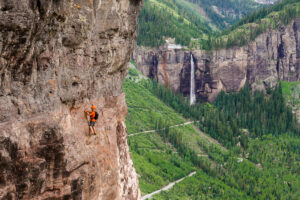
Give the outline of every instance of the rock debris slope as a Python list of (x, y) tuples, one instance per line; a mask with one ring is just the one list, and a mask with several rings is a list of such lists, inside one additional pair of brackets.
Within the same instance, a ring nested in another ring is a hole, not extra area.
[[(138, 0), (0, 0), (0, 199), (85, 199), (89, 200), (98, 199), (104, 200), (123, 199), (140, 199), (140, 192), (138, 186), (138, 181), (128, 149), (126, 128), (124, 122), (127, 111), (124, 95), (121, 90), (123, 80), (127, 73), (127, 66), (133, 47), (133, 42), (136, 36), (137, 16), (142, 3)], [(96, 127), (99, 135), (88, 138), (88, 127), (84, 114), (84, 110), (89, 109), (91, 104), (95, 104), (100, 115)]]
[(268, 86), (274, 86), (278, 79), (288, 81), (300, 81), (300, 17), (288, 25), (277, 30), (271, 30), (258, 36), (254, 41), (245, 46), (211, 51), (194, 50), (190, 51), (181, 49), (170, 49), (160, 48), (159, 50), (140, 47), (136, 48), (133, 54), (133, 58), (143, 74), (151, 78), (157, 78), (160, 83), (167, 84), (176, 91), (188, 96), (190, 92), (191, 54), (193, 55), (195, 66), (195, 75), (196, 95), (198, 99), (213, 101), (221, 90), (230, 91), (237, 91), (245, 85), (246, 81), (257, 89), (263, 89)]

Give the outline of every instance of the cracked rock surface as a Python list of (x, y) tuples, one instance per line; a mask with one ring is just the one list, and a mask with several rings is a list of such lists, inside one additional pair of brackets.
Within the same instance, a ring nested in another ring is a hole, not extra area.
[[(127, 133), (124, 121), (127, 111), (125, 96), (122, 91), (122, 84), (127, 72), (127, 67), (133, 47), (138, 14), (141, 6), (141, 0), (0, 0), (0, 199), (85, 199), (90, 200), (99, 199), (103, 200), (122, 199), (140, 199), (140, 194), (137, 178), (130, 155), (127, 143)], [(100, 117), (96, 124), (97, 136), (88, 137), (88, 124), (84, 113), (93, 103), (96, 107)]]

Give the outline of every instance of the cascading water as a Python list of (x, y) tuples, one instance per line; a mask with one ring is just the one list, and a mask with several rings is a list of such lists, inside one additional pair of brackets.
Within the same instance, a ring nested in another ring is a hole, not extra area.
[(195, 85), (195, 73), (193, 56), (191, 53), (191, 77), (190, 81), (191, 79), (190, 86), (190, 105), (192, 105), (196, 103)]

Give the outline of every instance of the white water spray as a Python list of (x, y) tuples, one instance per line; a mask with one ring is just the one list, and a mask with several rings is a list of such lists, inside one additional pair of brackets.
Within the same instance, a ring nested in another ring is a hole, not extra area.
[(190, 90), (190, 105), (192, 105), (196, 103), (195, 85), (195, 73), (193, 56), (191, 53), (191, 75)]

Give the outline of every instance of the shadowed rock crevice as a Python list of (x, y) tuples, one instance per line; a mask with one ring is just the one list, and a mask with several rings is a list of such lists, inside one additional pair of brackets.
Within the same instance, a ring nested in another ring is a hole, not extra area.
[[(61, 136), (60, 130), (54, 126), (50, 126), (44, 123), (39, 124), (28, 124), (27, 129), (29, 133), (33, 138), (37, 136), (41, 138), (40, 141), (29, 141), (30, 147), (29, 149), (25, 148), (25, 149), (20, 148), (17, 144), (11, 141), (10, 138), (2, 138), (0, 145), (1, 152), (1, 176), (0, 180), (5, 186), (9, 186), (6, 191), (1, 190), (8, 194), (12, 194), (19, 199), (28, 199), (32, 198), (36, 195), (42, 195), (48, 192), (55, 191), (59, 192), (64, 184), (62, 180), (70, 175), (66, 171), (66, 164), (64, 158), (64, 152), (63, 139)], [(54, 185), (60, 182), (60, 187)], [(9, 189), (13, 189), (15, 187), (15, 191)]]
[(154, 79), (157, 77), (158, 69), (158, 57), (155, 55), (154, 55), (149, 68), (149, 78)]

